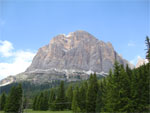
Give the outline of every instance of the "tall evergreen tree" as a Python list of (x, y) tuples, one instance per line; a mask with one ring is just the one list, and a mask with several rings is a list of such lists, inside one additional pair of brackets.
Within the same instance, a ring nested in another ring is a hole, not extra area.
[(6, 94), (4, 93), (3, 92), (0, 98), (0, 110), (2, 110), (3, 112), (6, 102)]
[(38, 95), (36, 95), (33, 101), (33, 105), (32, 108), (33, 110), (37, 110), (37, 105)]
[(17, 96), (16, 101), (16, 105), (15, 103), (16, 109), (19, 109), (17, 110), (21, 113), (23, 108), (23, 94), (22, 85), (20, 83), (16, 88), (16, 98)]
[(82, 113), (86, 112), (86, 97), (87, 89), (88, 85), (87, 87), (87, 82), (83, 82), (85, 83), (82, 83), (79, 89), (78, 98), (79, 98), (78, 101), (78, 105)]
[(41, 93), (37, 95), (37, 100), (35, 104), (35, 110), (40, 110), (40, 104), (41, 96), (40, 98)]
[(63, 111), (66, 107), (65, 103), (66, 101), (65, 92), (64, 85), (64, 81), (61, 81), (58, 91), (58, 95), (56, 100), (57, 106), (56, 105), (57, 110)]
[(70, 85), (67, 90), (66, 93), (66, 95), (68, 106), (67, 108), (70, 110), (71, 110), (71, 106), (73, 97), (73, 89), (72, 85)]
[(146, 57), (150, 63), (150, 40), (148, 36), (147, 35), (145, 42), (147, 47), (146, 51), (147, 49), (147, 53)]
[(24, 97), (23, 104), (23, 109), (26, 109), (27, 107), (28, 101), (27, 97)]
[(16, 87), (14, 85), (11, 89), (11, 91), (6, 102), (5, 109), (4, 109), (6, 113), (11, 113), (9, 112), (14, 113), (16, 113), (21, 112), (22, 98), (22, 88), (21, 84)]
[(99, 87), (97, 94), (96, 107), (96, 113), (100, 113), (101, 110), (102, 112), (103, 103), (102, 99), (102, 95), (103, 85), (101, 81)]
[(55, 111), (56, 110), (55, 107), (56, 106), (55, 103), (56, 99), (56, 95), (54, 89), (51, 89), (50, 92), (49, 102), (49, 106), (50, 110)]
[(120, 81), (119, 83), (120, 79), (120, 76), (119, 78), (120, 74), (120, 70), (121, 70), (119, 65), (116, 61), (115, 63), (114, 68), (114, 74), (110, 73), (107, 79), (107, 84), (105, 102), (104, 110), (106, 110), (106, 112), (112, 112), (117, 111), (120, 103), (119, 102), (120, 98), (119, 97)]
[(98, 85), (96, 74), (93, 75), (91, 74), (89, 81), (88, 89), (87, 93), (87, 97), (86, 101), (87, 99), (86, 108), (86, 112), (89, 113), (90, 112), (95, 113), (96, 111), (96, 101), (97, 97)]
[(48, 92), (46, 90), (44, 93), (44, 101), (43, 99), (44, 103), (43, 101), (44, 105), (43, 109), (44, 111), (48, 110), (49, 106), (48, 101), (49, 97), (48, 99)]
[(106, 102), (107, 104), (107, 100), (108, 96), (107, 98), (107, 93), (108, 87), (107, 89), (108, 78), (110, 78), (112, 77), (112, 71), (110, 71), (109, 73), (109, 77), (108, 75), (107, 78), (103, 78), (100, 82), (100, 89), (99, 87), (100, 93), (99, 91), (97, 95), (99, 95), (97, 96), (101, 95), (101, 97), (97, 97), (97, 102), (96, 111), (98, 112), (102, 111), (102, 112), (106, 111), (105, 104)]
[(75, 113), (80, 113), (81, 110), (80, 109), (78, 104), (79, 102), (79, 95), (78, 97), (79, 93), (79, 88), (77, 86), (73, 92), (73, 96), (72, 107), (72, 111)]
[(149, 79), (150, 81), (150, 68), (149, 63), (146, 65), (144, 65), (138, 68), (139, 69), (132, 70), (134, 71), (132, 85), (132, 104), (131, 108), (132, 106), (132, 111), (135, 112), (148, 112), (150, 107), (149, 108), (150, 104), (149, 99), (150, 99), (149, 95), (150, 93), (149, 88), (150, 84)]
[(39, 102), (39, 106), (38, 104), (39, 110), (43, 110), (41, 111), (45, 110), (44, 99), (44, 95), (42, 91), (41, 93), (38, 100)]
[(15, 96), (15, 92), (16, 88), (14, 85), (11, 89), (11, 90), (6, 102), (5, 109), (4, 108), (5, 112), (6, 113), (13, 112), (11, 113), (19, 112), (15, 110), (14, 107), (15, 99), (14, 101)]

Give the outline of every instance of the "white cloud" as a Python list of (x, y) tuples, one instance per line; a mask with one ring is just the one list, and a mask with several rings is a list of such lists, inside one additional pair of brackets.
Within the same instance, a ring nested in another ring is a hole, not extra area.
[(27, 50), (13, 51), (13, 47), (11, 42), (7, 41), (0, 41), (0, 42), (2, 45), (0, 47), (0, 54), (8, 60), (11, 60), (11, 63), (5, 62), (0, 62), (0, 79), (2, 79), (10, 75), (14, 75), (25, 71), (27, 67), (31, 64), (32, 60), (35, 55), (35, 52), (32, 52)]
[(134, 47), (135, 45), (135, 43), (131, 42), (129, 42), (128, 45), (130, 47)]
[(1, 41), (0, 39), (0, 55), (2, 55), (2, 57), (8, 57), (12, 55), (13, 46), (12, 43), (11, 43), (8, 41)]

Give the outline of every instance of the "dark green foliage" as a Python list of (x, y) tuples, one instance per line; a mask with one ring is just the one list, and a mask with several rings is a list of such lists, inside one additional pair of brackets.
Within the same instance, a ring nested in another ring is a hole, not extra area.
[(26, 109), (27, 107), (28, 100), (27, 97), (24, 97), (23, 102), (23, 109)]
[(126, 106), (128, 102), (128, 88), (127, 83), (129, 86), (127, 74), (124, 69), (123, 66), (120, 65), (116, 62), (114, 66), (114, 74), (110, 73), (107, 80), (106, 89), (105, 96), (106, 94), (104, 101), (105, 99), (104, 107), (104, 111), (111, 112), (118, 111), (116, 112), (121, 112), (126, 111)]
[(16, 94), (15, 93), (16, 87), (12, 87), (9, 95), (7, 99), (5, 107), (5, 111), (6, 113), (11, 112), (16, 112), (15, 105), (14, 107), (15, 101), (15, 96)]
[(50, 110), (55, 111), (56, 109), (55, 100), (56, 102), (56, 95), (54, 89), (51, 89), (50, 92), (49, 102), (49, 106)]
[(80, 113), (81, 110), (80, 110), (78, 102), (79, 104), (79, 88), (77, 86), (73, 92), (73, 96), (72, 105), (72, 111), (75, 113)]
[(104, 90), (103, 85), (101, 81), (99, 87), (97, 94), (96, 107), (96, 113), (100, 113), (100, 112), (103, 107), (102, 94), (102, 92), (103, 88)]
[(71, 106), (73, 97), (73, 89), (72, 85), (70, 85), (67, 90), (66, 93), (67, 102), (68, 102), (67, 108), (70, 110), (71, 110)]
[(49, 106), (48, 101), (48, 93), (46, 90), (45, 92), (41, 92), (40, 95), (35, 96), (33, 103), (33, 107), (32, 105), (33, 110), (39, 110), (44, 111), (48, 110)]
[[(24, 90), (24, 95), (29, 97), (32, 98), (36, 95), (42, 91), (50, 89), (50, 88), (58, 86), (60, 83), (60, 81), (54, 81), (51, 83), (37, 84), (33, 84), (32, 82), (24, 81), (25, 82), (21, 82), (23, 90)], [(11, 83), (13, 84), (9, 84), (5, 86), (2, 86), (1, 89), (0, 94), (3, 92), (7, 93), (6, 94), (10, 92), (12, 86), (19, 86), (17, 85), (21, 83)]]
[[(145, 65), (142, 66), (137, 69), (131, 70), (127, 65), (126, 70), (125, 70), (122, 65), (120, 65), (117, 63), (115, 63), (115, 65), (114, 74), (110, 73), (106, 80), (106, 84), (105, 87), (107, 88), (100, 88), (106, 90), (103, 92), (102, 90), (102, 100), (103, 104), (101, 107), (103, 108), (102, 111), (109, 112), (148, 112), (150, 103), (149, 102), (149, 93), (150, 95), (149, 89), (150, 71), (150, 69), (149, 64)], [(104, 104), (104, 108), (103, 106)]]
[[(136, 69), (131, 70), (127, 65), (126, 68), (116, 62), (114, 66), (114, 72), (110, 71), (109, 75), (102, 79), (98, 81), (96, 75), (97, 74), (91, 74), (90, 78), (88, 80), (76, 85), (78, 87), (74, 88), (71, 84), (65, 92), (65, 89), (64, 82), (61, 82), (60, 86), (52, 89), (49, 91), (51, 92), (47, 91), (42, 92), (36, 96), (35, 97), (33, 103), (33, 110), (41, 110), (45, 111), (49, 109), (53, 111), (60, 111), (67, 109), (71, 109), (75, 113), (86, 113), (115, 112), (129, 112), (127, 113), (134, 112), (149, 112), (150, 108), (150, 104), (149, 97), (150, 92), (149, 88), (150, 84), (150, 65), (149, 63), (140, 67)], [(20, 84), (19, 86), (15, 87), (17, 86), (12, 87), (11, 91), (8, 97), (7, 101), (5, 105), (5, 111), (6, 113), (13, 112), (11, 113), (16, 113), (21, 110), (22, 106), (22, 89)], [(1, 98), (2, 100), (2, 95)]]
[(146, 64), (148, 65), (144, 65), (140, 67), (137, 69), (133, 70), (133, 77), (134, 77), (132, 81), (132, 90), (131, 94), (132, 92), (131, 103), (132, 101), (131, 107), (132, 111), (137, 112), (143, 112), (141, 111), (147, 112), (149, 111), (148, 107), (150, 104), (149, 99), (150, 99), (149, 97), (150, 91), (149, 89), (150, 83), (149, 79), (150, 81), (150, 64)]
[(5, 107), (5, 112), (7, 113), (11, 113), (9, 112), (13, 113), (17, 113), (22, 111), (22, 95), (23, 91), (22, 93), (22, 87), (20, 83), (18, 86), (13, 86), (9, 95), (7, 99), (7, 101)]
[(44, 105), (43, 110), (45, 111), (49, 109), (49, 103), (48, 102), (49, 98), (48, 91), (45, 91), (44, 94)]
[(86, 101), (87, 99), (86, 108), (86, 112), (88, 113), (92, 112), (90, 113), (95, 113), (96, 111), (96, 103), (98, 88), (98, 83), (97, 79), (96, 74), (93, 75), (91, 74), (89, 81), (87, 93), (87, 97)]
[(4, 93), (3, 92), (0, 98), (0, 110), (2, 110), (3, 112), (6, 102), (6, 94)]
[(82, 113), (86, 112), (86, 96), (88, 87), (87, 82), (83, 82), (81, 85), (80, 89), (79, 87), (78, 99), (79, 97), (78, 101), (78, 105)]
[(147, 47), (146, 51), (147, 49), (147, 53), (146, 57), (150, 63), (150, 40), (148, 36), (147, 35), (145, 42)]
[(63, 111), (66, 107), (66, 101), (65, 92), (64, 85), (64, 81), (61, 81), (58, 91), (58, 94), (56, 100), (57, 106), (56, 104), (56, 109), (60, 111)]
[(39, 110), (45, 110), (44, 107), (45, 106), (44, 103), (44, 96), (43, 91), (40, 95), (38, 100), (39, 102), (38, 106)]
[(34, 99), (32, 109), (34, 110), (38, 110), (37, 104), (38, 96), (38, 94)]
[(22, 85), (20, 83), (17, 87), (16, 93), (17, 93), (16, 97), (17, 95), (16, 103), (16, 107), (19, 108), (19, 112), (22, 112), (23, 106), (23, 94)]

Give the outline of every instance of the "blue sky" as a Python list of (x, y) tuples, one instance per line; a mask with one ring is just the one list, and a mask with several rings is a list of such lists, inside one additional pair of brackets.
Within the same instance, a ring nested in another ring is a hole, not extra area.
[[(79, 30), (84, 30), (90, 33), (96, 37), (100, 40), (107, 42), (111, 42), (117, 52), (125, 58), (135, 64), (138, 57), (145, 57), (145, 46), (144, 42), (146, 35), (150, 36), (150, 21), (149, 23), (150, 15), (150, 0), (0, 0), (0, 70), (3, 74), (3, 76), (1, 75), (0, 79), (5, 77), (8, 75), (15, 74), (25, 70), (26, 67), (30, 65), (32, 59), (38, 49), (39, 48), (49, 43), (50, 40), (55, 36), (59, 34), (67, 34), (74, 31)], [(18, 65), (22, 65), (20, 70), (18, 69), (13, 72), (12, 67), (18, 68)], [(22, 61), (16, 65), (18, 59)], [(27, 59), (24, 54), (28, 56)]]

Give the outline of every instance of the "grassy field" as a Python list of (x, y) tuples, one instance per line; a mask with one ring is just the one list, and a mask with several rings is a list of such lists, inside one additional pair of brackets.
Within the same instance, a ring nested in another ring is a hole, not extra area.
[[(24, 110), (24, 113), (74, 113), (71, 111), (36, 111), (28, 110)], [(5, 113), (1, 111), (0, 111), (0, 113)]]

